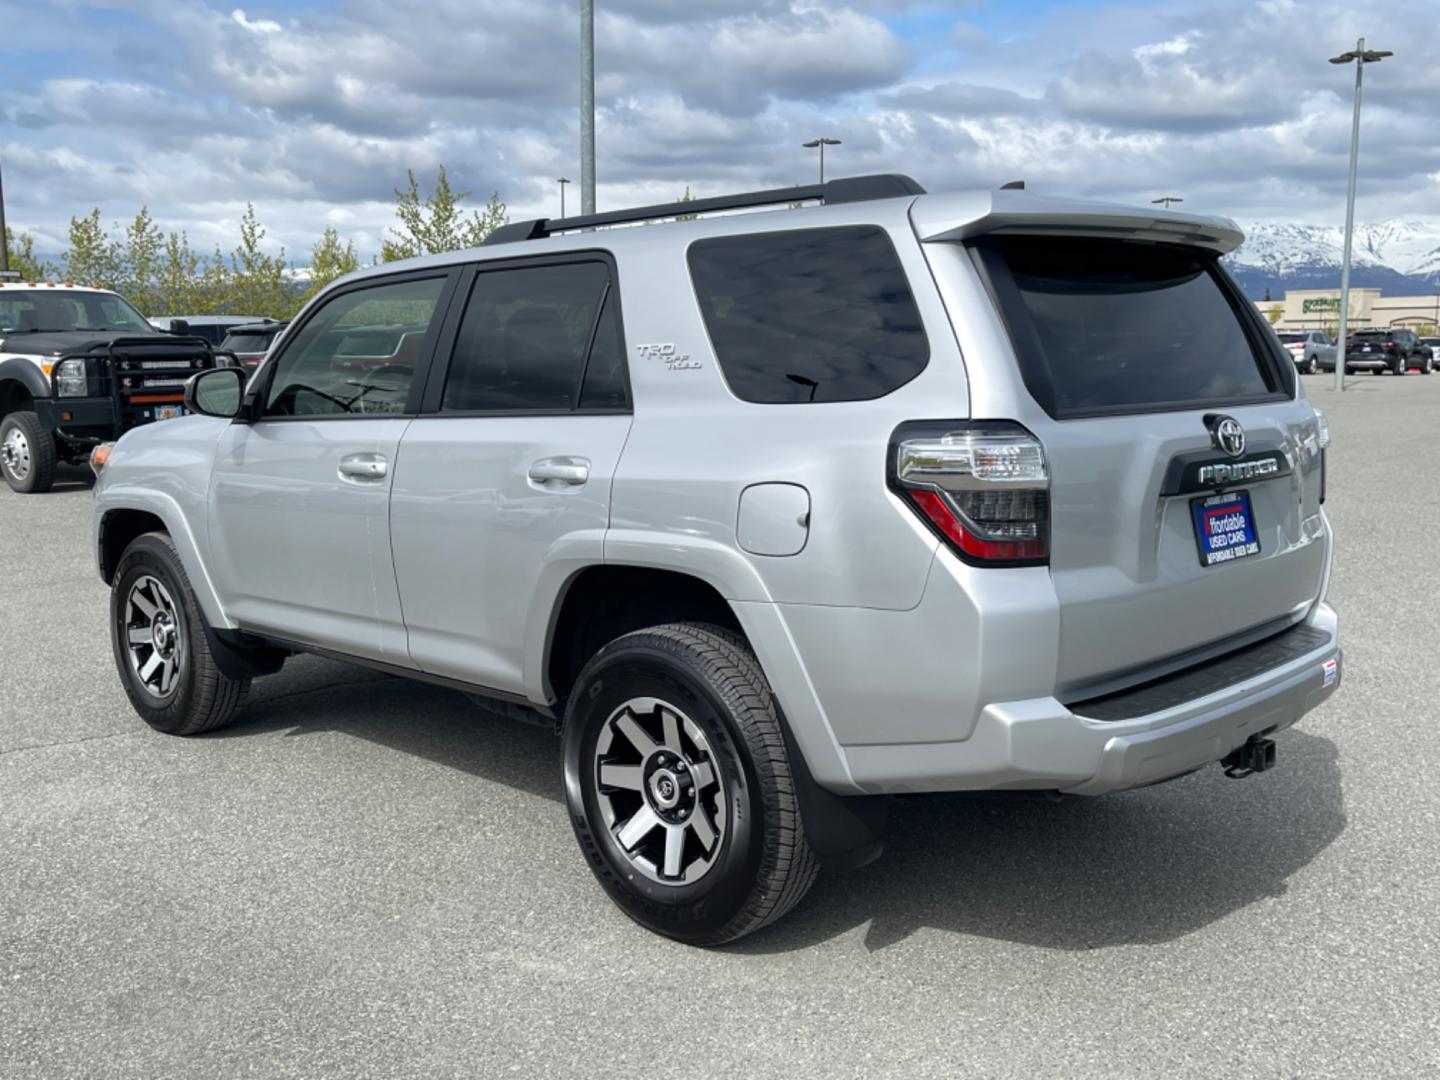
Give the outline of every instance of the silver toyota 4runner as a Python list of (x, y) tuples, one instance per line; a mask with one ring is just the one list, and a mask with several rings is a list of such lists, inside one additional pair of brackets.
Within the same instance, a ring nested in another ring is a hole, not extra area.
[[(1153, 784), (1219, 761), (1233, 776), (1269, 769), (1278, 733), (1334, 692), (1341, 674), (1336, 615), (1325, 599), (1333, 543), (1324, 511), (1326, 424), (1300, 390), (1291, 358), (1217, 261), (1242, 238), (1228, 220), (1041, 197), (1017, 189), (932, 196), (906, 177), (880, 176), (578, 218), (512, 223), (480, 248), (372, 268), (340, 280), (309, 304), (255, 375), (220, 368), (190, 380), (187, 417), (132, 431), (101, 453), (94, 531), (101, 577), (112, 586), (113, 653), (128, 697), (155, 729), (188, 736), (234, 719), (251, 683), (297, 652), (320, 653), (458, 689), (559, 727), (564, 791), (580, 847), (602, 886), (627, 914), (654, 931), (700, 945), (733, 940), (774, 920), (801, 900), (821, 866), (858, 866), (877, 855), (888, 793), (1033, 790), (1091, 795)], [(614, 227), (683, 214), (700, 218), (645, 227)]]

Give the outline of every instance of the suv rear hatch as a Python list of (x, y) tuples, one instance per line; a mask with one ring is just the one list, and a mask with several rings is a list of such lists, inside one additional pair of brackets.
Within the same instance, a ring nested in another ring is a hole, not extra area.
[[(1011, 213), (989, 231), (982, 220), (929, 238), (950, 242), (926, 244), (970, 368), (972, 417), (1019, 421), (1043, 443), (1050, 477), (1050, 571), (1059, 602), (1060, 638), (1055, 693), (1066, 701), (1111, 692), (1192, 664), (1278, 632), (1303, 617), (1322, 591), (1327, 555), (1321, 518), (1321, 434), (1314, 410), (1296, 394), (1293, 364), (1217, 262), (1230, 237), (1168, 214), (1158, 219), (1164, 232), (1130, 218), (1046, 219), (1017, 227)], [(1000, 333), (987, 336), (982, 321), (993, 323), (998, 312)], [(980, 321), (966, 299), (991, 308)], [(1229, 420), (1244, 434), (1244, 449), (1236, 455), (1235, 428)]]

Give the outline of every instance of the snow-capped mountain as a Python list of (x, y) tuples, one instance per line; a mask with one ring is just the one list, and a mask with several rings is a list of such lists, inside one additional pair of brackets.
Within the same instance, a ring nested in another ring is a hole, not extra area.
[[(1259, 300), (1267, 290), (1278, 300), (1287, 289), (1332, 288), (1339, 284), (1343, 245), (1343, 226), (1256, 223), (1241, 223), (1247, 240), (1225, 260), (1247, 294)], [(1440, 221), (1419, 219), (1394, 219), (1356, 226), (1351, 273), (1351, 286), (1382, 288), (1388, 295), (1429, 294), (1440, 288)]]

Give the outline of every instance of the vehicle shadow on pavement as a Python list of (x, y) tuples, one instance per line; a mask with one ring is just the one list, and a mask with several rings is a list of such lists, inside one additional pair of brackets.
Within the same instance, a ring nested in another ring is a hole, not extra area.
[(1331, 741), (1293, 729), (1279, 735), (1277, 769), (1242, 780), (1227, 779), (1217, 766), (1167, 784), (1128, 793), (1055, 802), (924, 795), (894, 800), (884, 856), (859, 872), (843, 877), (823, 876), (799, 908), (776, 925), (733, 947), (739, 952), (772, 953), (807, 947), (869, 923), (864, 944), (874, 952), (927, 927), (1064, 951), (1160, 943), (1188, 934), (1251, 904), (1285, 896), (1289, 880), (1334, 841), (1346, 827), (1337, 750)]
[(243, 716), (237, 723), (204, 738), (241, 738), (279, 729), (298, 737), (320, 732), (340, 732), (563, 804), (559, 765), (559, 741), (553, 730), (490, 713), (459, 692), (305, 655), (289, 659), (280, 674), (256, 680)]
[[(729, 948), (740, 953), (768, 954), (807, 948), (866, 925), (865, 945), (874, 952), (927, 928), (1067, 951), (1160, 943), (1188, 934), (1251, 904), (1285, 896), (1289, 880), (1334, 841), (1346, 827), (1337, 749), (1325, 739), (1294, 728), (1278, 736), (1278, 766), (1271, 772), (1241, 780), (1226, 779), (1218, 766), (1157, 787), (1094, 799), (1046, 800), (922, 795), (893, 800), (885, 854), (853, 875), (822, 875), (807, 899), (777, 924)], [(550, 730), (490, 714), (459, 693), (309, 657), (290, 660), (281, 674), (257, 681), (244, 720), (208, 738), (242, 738), (280, 729), (297, 738), (316, 732), (340, 732), (554, 801), (563, 815), (558, 740)]]
[(88, 466), (82, 465), (68, 465), (62, 464), (57, 466), (54, 482), (49, 493), (60, 493), (73, 491), (88, 490), (94, 487), (95, 476)]

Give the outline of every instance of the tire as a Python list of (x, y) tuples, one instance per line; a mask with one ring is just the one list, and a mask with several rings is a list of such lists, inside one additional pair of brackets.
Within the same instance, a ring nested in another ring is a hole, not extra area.
[(1408, 369), (1408, 360), (1404, 357), (1398, 357), (1391, 369), (1393, 375), (1402, 376), (1406, 374)]
[(250, 679), (230, 679), (219, 670), (209, 650), (204, 621), (185, 571), (167, 534), (148, 532), (131, 543), (121, 558), (113, 580), (110, 617), (113, 654), (121, 680), (134, 709), (152, 728), (170, 735), (187, 736), (214, 730), (234, 720), (249, 691)]
[(42, 427), (35, 412), (26, 410), (9, 413), (0, 424), (0, 472), (13, 491), (24, 494), (47, 492), (53, 485), (57, 462), (57, 451), (53, 434)]
[(1316, 374), (1318, 370), (1318, 364), (1317, 357), (1312, 354), (1309, 358), (1303, 373), (1312, 375)]
[[(567, 803), (577, 840), (597, 880), (626, 915), (656, 933), (694, 946), (715, 946), (741, 938), (780, 918), (807, 895), (820, 866), (807, 841), (777, 705), (756, 658), (738, 634), (706, 624), (676, 623), (633, 632), (607, 644), (585, 665), (568, 700), (563, 733), (563, 772)], [(670, 860), (671, 838), (679, 831), (678, 858)]]
[(1431, 374), (1434, 369), (1434, 361), (1433, 356), (1427, 356), (1422, 360), (1420, 368), (1420, 373), (1426, 375)]

